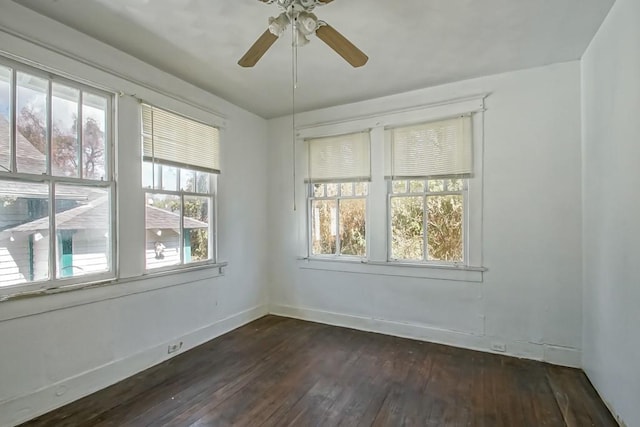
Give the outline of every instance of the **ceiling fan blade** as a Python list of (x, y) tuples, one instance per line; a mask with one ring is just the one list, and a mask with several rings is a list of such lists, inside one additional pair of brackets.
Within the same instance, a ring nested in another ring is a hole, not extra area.
[(267, 29), (256, 41), (245, 54), (238, 62), (239, 65), (243, 67), (253, 67), (273, 44), (278, 38)]
[(317, 0), (321, 3), (326, 4), (331, 2), (334, 0)]
[(340, 33), (328, 24), (323, 24), (317, 28), (316, 33), (317, 36), (350, 64), (354, 67), (360, 67), (366, 64), (368, 57)]

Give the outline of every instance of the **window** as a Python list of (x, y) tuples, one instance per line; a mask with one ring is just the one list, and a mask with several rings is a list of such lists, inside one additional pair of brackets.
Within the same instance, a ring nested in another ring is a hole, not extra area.
[(308, 182), (309, 220), (309, 253), (314, 256), (346, 256), (365, 257), (367, 248), (366, 208), (370, 175), (370, 144), (368, 131), (344, 135), (312, 139), (308, 140), (309, 166)]
[(310, 201), (311, 223), (311, 255), (348, 255), (362, 257), (366, 256), (366, 201), (368, 193), (368, 182), (347, 182), (345, 183), (317, 183), (312, 185)]
[(2, 60), (0, 64), (0, 287), (23, 287), (50, 288), (70, 284), (115, 277), (114, 265), (115, 253), (113, 219), (115, 192), (112, 169), (112, 96), (95, 89), (24, 65)]
[(388, 131), (391, 143), (391, 166), (392, 176), (389, 183), (389, 259), (393, 261), (413, 261), (443, 264), (466, 263), (466, 229), (468, 178), (472, 173), (471, 117), (464, 116), (451, 119), (392, 129)]
[(216, 178), (219, 171), (219, 129), (148, 105), (142, 104), (143, 186), (146, 190), (145, 195), (145, 218), (146, 238), (145, 257), (147, 270), (215, 261), (215, 230), (214, 223)]
[(394, 180), (391, 185), (392, 189), (390, 199), (390, 233), (391, 237), (390, 258), (395, 261), (434, 261), (442, 263), (464, 263), (464, 210), (467, 188), (467, 179), (435, 179), (433, 180)]

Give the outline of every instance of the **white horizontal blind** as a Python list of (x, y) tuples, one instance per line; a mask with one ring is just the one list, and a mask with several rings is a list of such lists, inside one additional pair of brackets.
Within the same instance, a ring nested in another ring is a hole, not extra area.
[(469, 176), (473, 173), (472, 156), (472, 140), (471, 119), (470, 115), (455, 118), (409, 126), (390, 129), (391, 137), (391, 168), (392, 178), (403, 178), (418, 177), (422, 178), (439, 177), (460, 177)]
[(370, 181), (371, 177), (370, 154), (370, 136), (369, 131), (307, 140), (309, 149), (309, 171), (308, 180), (314, 182), (365, 181)]
[(219, 156), (219, 133), (218, 129), (142, 103), (143, 145), (143, 159), (157, 163), (180, 167), (187, 167), (213, 173), (220, 173)]

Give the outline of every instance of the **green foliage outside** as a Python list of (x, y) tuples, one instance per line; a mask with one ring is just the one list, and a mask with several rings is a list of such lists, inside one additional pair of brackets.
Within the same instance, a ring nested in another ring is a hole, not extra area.
[[(366, 256), (366, 203), (364, 199), (341, 199), (339, 205), (340, 253), (344, 255)], [(336, 254), (336, 238), (332, 225), (335, 224), (336, 206), (336, 200), (315, 200), (313, 206), (314, 214), (314, 232), (312, 250), (314, 254)], [(314, 235), (319, 227), (320, 235)], [(315, 223), (319, 217), (319, 225)]]
[[(456, 195), (427, 196), (426, 200), (428, 219), (427, 230), (428, 260), (435, 260), (451, 262), (463, 261), (463, 201), (462, 196)], [(423, 259), (424, 211), (423, 204), (425, 196), (415, 196), (413, 197), (393, 197), (391, 202), (392, 208), (392, 256), (397, 259), (418, 260)]]

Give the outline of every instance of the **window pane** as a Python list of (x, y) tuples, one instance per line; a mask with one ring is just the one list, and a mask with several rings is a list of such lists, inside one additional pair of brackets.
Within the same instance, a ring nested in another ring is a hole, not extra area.
[(366, 256), (366, 229), (365, 225), (366, 211), (366, 199), (346, 199), (340, 201), (339, 205), (340, 225), (340, 247), (341, 254), (362, 256)]
[(196, 172), (196, 176), (197, 184), (196, 182), (197, 189), (196, 187), (196, 192), (201, 193), (210, 193), (210, 186), (211, 174), (204, 172)]
[(172, 191), (176, 191), (178, 188), (177, 184), (178, 174), (178, 168), (164, 165), (161, 167), (162, 179), (162, 189)]
[(83, 126), (82, 153), (83, 177), (89, 179), (104, 180), (108, 178), (106, 175), (106, 160), (105, 156), (106, 144), (107, 99), (101, 96), (87, 93), (83, 93)]
[(462, 196), (456, 195), (450, 195), (446, 196), (427, 196), (428, 218), (427, 234), (428, 236), (428, 259), (433, 260), (457, 262), (463, 261), (463, 200)]
[(431, 192), (440, 192), (444, 191), (444, 180), (428, 180), (428, 191)]
[(55, 218), (56, 254), (56, 277), (61, 278), (75, 277), (95, 273), (109, 271), (111, 267), (111, 243), (109, 190), (99, 188), (68, 185), (57, 185), (55, 197), (56, 214)]
[(323, 197), (324, 195), (324, 184), (313, 184), (313, 196), (316, 197)]
[(10, 124), (11, 120), (11, 80), (12, 76), (11, 69), (0, 66), (0, 171), (9, 171), (11, 164), (11, 128)]
[(312, 254), (336, 254), (336, 225), (337, 204), (336, 200), (314, 200), (312, 203)]
[(423, 260), (423, 218), (424, 212), (423, 197), (393, 197), (391, 200), (391, 219), (392, 237), (391, 256), (393, 259), (416, 260)]
[(403, 180), (398, 180), (400, 181), (393, 181), (392, 184), (393, 193), (406, 193), (407, 189), (407, 181)]
[(8, 286), (28, 282), (46, 280), (49, 276), (49, 228), (48, 209), (49, 188), (48, 184), (32, 183), (25, 183), (13, 181), (0, 181), (0, 231), (0, 255), (0, 286)]
[(447, 180), (447, 191), (462, 191), (464, 188), (464, 180), (462, 179), (454, 179), (452, 180)]
[(195, 192), (195, 171), (187, 169), (180, 169), (180, 182), (181, 190), (191, 192)]
[(19, 172), (41, 174), (46, 172), (47, 137), (46, 137), (48, 81), (28, 74), (17, 72), (17, 100), (16, 117), (19, 134), (17, 137), (17, 168)]
[(185, 235), (184, 244), (184, 262), (186, 263), (207, 260), (212, 258), (209, 249), (209, 226), (210, 204), (210, 198), (206, 197), (184, 197), (184, 231)]
[(368, 193), (368, 183), (366, 182), (356, 182), (355, 185), (355, 195), (358, 196), (366, 196)]
[(146, 265), (147, 269), (180, 264), (180, 252), (182, 245), (182, 239), (180, 235), (180, 218), (181, 206), (180, 197), (176, 196), (146, 193)]
[(353, 183), (342, 183), (341, 185), (340, 183), (341, 192), (341, 196), (353, 196)]
[(52, 173), (59, 176), (79, 177), (79, 172), (78, 168), (79, 160), (79, 146), (77, 126), (78, 108), (80, 94), (79, 90), (55, 83), (52, 83), (52, 90)]
[(410, 188), (409, 192), (413, 193), (420, 193), (424, 192), (425, 186), (425, 182), (422, 180), (413, 180), (409, 182)]
[(338, 184), (334, 183), (329, 183), (331, 184), (326, 184), (326, 196), (329, 197), (336, 197), (338, 194)]
[(142, 184), (143, 188), (153, 188), (153, 164), (150, 162), (143, 162), (142, 179)]

